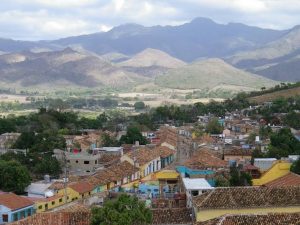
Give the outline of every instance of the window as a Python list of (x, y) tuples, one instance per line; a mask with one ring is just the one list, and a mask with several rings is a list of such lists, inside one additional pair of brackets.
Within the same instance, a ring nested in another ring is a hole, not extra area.
[(89, 164), (91, 162), (87, 161), (84, 161), (84, 164)]
[(42, 205), (41, 204), (38, 208), (38, 209), (42, 209)]
[(27, 216), (31, 216), (31, 209), (28, 209), (27, 214)]
[(55, 201), (52, 201), (52, 205), (55, 205)]
[(49, 209), (48, 208), (48, 204), (45, 204), (45, 210)]
[(2, 217), (3, 222), (8, 222), (8, 214), (3, 214)]
[(70, 160), (67, 160), (67, 163), (70, 163)]
[(25, 210), (23, 211), (21, 211), (20, 214), (21, 219), (25, 218)]
[(200, 194), (199, 193), (197, 190), (192, 190), (194, 191), (191, 191), (192, 196), (196, 196)]
[(59, 200), (60, 204), (62, 202), (62, 198), (60, 198)]
[(78, 160), (76, 160), (76, 163), (78, 163)]
[(91, 193), (92, 192), (87, 193), (90, 195)]
[(14, 214), (13, 215), (13, 221), (17, 221), (18, 219), (18, 214), (16, 213)]
[(97, 160), (95, 160), (95, 164), (97, 164)]

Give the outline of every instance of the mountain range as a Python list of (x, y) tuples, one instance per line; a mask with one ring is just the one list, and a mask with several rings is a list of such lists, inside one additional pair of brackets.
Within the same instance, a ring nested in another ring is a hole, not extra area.
[(107, 32), (103, 32), (64, 38), (50, 41), (19, 41), (8, 39), (0, 39), (0, 85), (18, 87), (37, 87), (41, 86), (52, 87), (70, 85), (76, 87), (107, 87), (126, 88), (155, 81), (158, 86), (169, 88), (215, 88), (220, 86), (229, 87), (236, 86), (254, 88), (276, 84), (271, 80), (295, 82), (300, 80), (300, 26), (285, 30), (276, 30), (259, 28), (238, 23), (220, 24), (206, 18), (197, 18), (190, 22), (177, 26), (160, 26), (146, 27), (135, 24), (127, 24), (116, 27)]

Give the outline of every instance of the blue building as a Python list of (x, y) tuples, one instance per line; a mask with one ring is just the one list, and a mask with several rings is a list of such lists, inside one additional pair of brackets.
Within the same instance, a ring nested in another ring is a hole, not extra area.
[[(216, 171), (209, 169), (191, 169), (185, 166), (177, 166), (176, 168), (177, 172), (181, 174), (183, 178), (184, 177), (192, 178), (195, 177), (212, 177), (216, 172)], [(215, 180), (212, 178), (206, 178), (206, 179), (211, 186), (215, 186)]]
[(35, 213), (34, 206), (34, 202), (24, 197), (19, 196), (12, 193), (0, 193), (0, 224), (3, 224), (13, 222), (25, 218), (34, 214)]

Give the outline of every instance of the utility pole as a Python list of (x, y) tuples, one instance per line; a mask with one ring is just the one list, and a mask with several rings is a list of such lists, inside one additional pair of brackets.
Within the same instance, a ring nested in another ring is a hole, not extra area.
[(65, 204), (66, 204), (68, 199), (67, 198), (67, 165), (66, 152), (66, 148), (64, 152), (63, 152), (64, 168), (64, 192)]

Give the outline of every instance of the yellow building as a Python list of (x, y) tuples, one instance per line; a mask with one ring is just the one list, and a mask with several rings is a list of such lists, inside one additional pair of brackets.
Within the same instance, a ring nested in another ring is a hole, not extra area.
[(216, 188), (194, 198), (193, 201), (193, 206), (197, 222), (210, 220), (228, 214), (234, 214), (241, 215), (239, 214), (282, 213), (287, 213), (300, 212), (300, 187), (294, 187), (278, 187), (274, 188), (266, 187), (247, 187), (225, 188)]
[(95, 187), (91, 184), (87, 182), (81, 181), (82, 182), (77, 182), (73, 184), (69, 184), (71, 185), (67, 186), (75, 192), (75, 194), (71, 200), (73, 201), (74, 200), (85, 198), (90, 196), (91, 195), (94, 188)]
[(253, 184), (253, 186), (259, 186), (264, 185), (274, 180), (284, 176), (291, 172), (290, 171), (291, 163), (283, 161), (278, 161), (274, 163), (271, 168), (264, 173), (259, 179), (254, 179), (252, 180)]
[(56, 196), (45, 198), (36, 198), (30, 197), (29, 199), (33, 201), (35, 204), (35, 208), (37, 213), (38, 213), (53, 209), (60, 206), (64, 204), (64, 197), (61, 195), (54, 195)]

